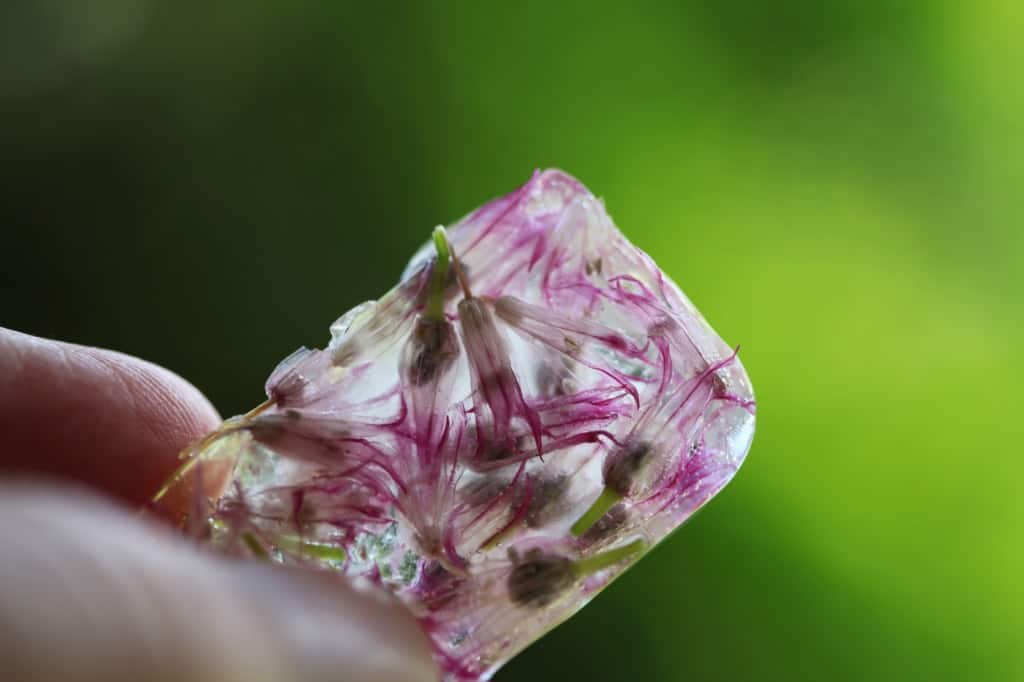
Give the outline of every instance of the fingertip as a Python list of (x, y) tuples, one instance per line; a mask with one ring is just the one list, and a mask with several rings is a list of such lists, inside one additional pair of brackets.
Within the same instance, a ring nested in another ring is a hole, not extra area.
[(121, 383), (133, 400), (137, 420), (149, 429), (156, 442), (177, 453), (189, 444), (217, 427), (222, 419), (208, 399), (192, 384), (174, 372), (148, 361), (118, 352), (88, 347), (75, 347), (75, 351), (91, 358), (95, 362), (106, 367), (112, 381)]
[(178, 452), (216, 427), (221, 418), (201, 392), (183, 378), (155, 364), (117, 352), (39, 338), (0, 328), (0, 471), (50, 475), (84, 483), (135, 506), (147, 501), (179, 465)]
[(286, 679), (298, 682), (436, 682), (438, 675), (426, 637), (401, 603), (367, 585), (354, 586), (332, 575), (226, 558), (204, 552), (167, 530), (151, 526), (78, 488), (0, 482), (0, 542), (8, 551), (0, 571), (0, 633), (0, 659), (11, 680), (149, 680), (153, 682), (244, 681), (256, 679)]
[(273, 627), (275, 638), (279, 638), (285, 658), (294, 662), (293, 667), (302, 671), (301, 679), (307, 682), (330, 682), (338, 679), (338, 670), (346, 670), (352, 682), (437, 682), (438, 674), (428, 639), (407, 610), (396, 598), (383, 592), (380, 587), (358, 581), (352, 582), (332, 574), (298, 569), (283, 569), (267, 564), (248, 563), (239, 584), (245, 594), (257, 596), (263, 610), (276, 615)]

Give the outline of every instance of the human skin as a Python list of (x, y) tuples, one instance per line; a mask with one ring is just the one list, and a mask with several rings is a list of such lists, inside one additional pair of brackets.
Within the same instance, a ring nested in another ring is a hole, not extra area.
[[(439, 679), (426, 639), (403, 607), (368, 587), (346, 583), (331, 576), (227, 559), (192, 545), (169, 526), (137, 512), (177, 467), (180, 449), (220, 424), (220, 417), (198, 390), (170, 371), (119, 353), (38, 338), (0, 328), (0, 677), (11, 682), (72, 680), (281, 681), (415, 682)], [(168, 513), (182, 512), (188, 499), (168, 500)], [(207, 477), (202, 483), (209, 493), (224, 483)]]

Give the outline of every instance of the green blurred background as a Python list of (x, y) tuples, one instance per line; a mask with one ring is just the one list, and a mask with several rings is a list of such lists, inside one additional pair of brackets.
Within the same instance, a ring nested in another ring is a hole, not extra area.
[(603, 196), (618, 225), (674, 277), (727, 341), (739, 345), (759, 398), (758, 432), (748, 462), (735, 480), (703, 513), (572, 620), (514, 660), (497, 680), (1024, 680), (1024, 465), (1018, 448), (1024, 247), (1024, 4), (1016, 0), (685, 1), (670, 3), (510, 3), (484, 10), (478, 2), (435, 4), (166, 0), (8, 1), (0, 12), (0, 224), (3, 230), (0, 325), (122, 350), (165, 364), (197, 383), (227, 416), (260, 402), (262, 382), (276, 361), (300, 345), (322, 345), (336, 315), (388, 288), (428, 230), (523, 182), (535, 167), (562, 166)]

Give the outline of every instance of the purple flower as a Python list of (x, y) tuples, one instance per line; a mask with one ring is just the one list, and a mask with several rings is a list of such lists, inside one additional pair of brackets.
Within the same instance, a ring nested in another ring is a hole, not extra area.
[(379, 300), (359, 305), (331, 326), (332, 339), (325, 350), (300, 350), (282, 362), (267, 381), (268, 402), (193, 447), (187, 467), (231, 464), (233, 480), (223, 497), (195, 509), (213, 543), (233, 553), (265, 556), (282, 563), (320, 566), (373, 580), (398, 595), (419, 618), (450, 681), (486, 679), (510, 657), (569, 616), (724, 487), (740, 466), (752, 440), (755, 410), (752, 389), (736, 353), (717, 336), (678, 288), (615, 228), (600, 202), (573, 178), (548, 169), (505, 197), (490, 202), (445, 231), (440, 228), (410, 264), (398, 285)]

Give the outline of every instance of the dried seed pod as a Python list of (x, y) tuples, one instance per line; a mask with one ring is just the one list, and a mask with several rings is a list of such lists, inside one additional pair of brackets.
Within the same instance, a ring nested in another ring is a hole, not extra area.
[(552, 602), (573, 584), (577, 577), (572, 561), (568, 558), (556, 556), (543, 556), (539, 554), (528, 556), (525, 561), (516, 564), (509, 573), (507, 582), (510, 599), (516, 604), (532, 608), (543, 608)]

